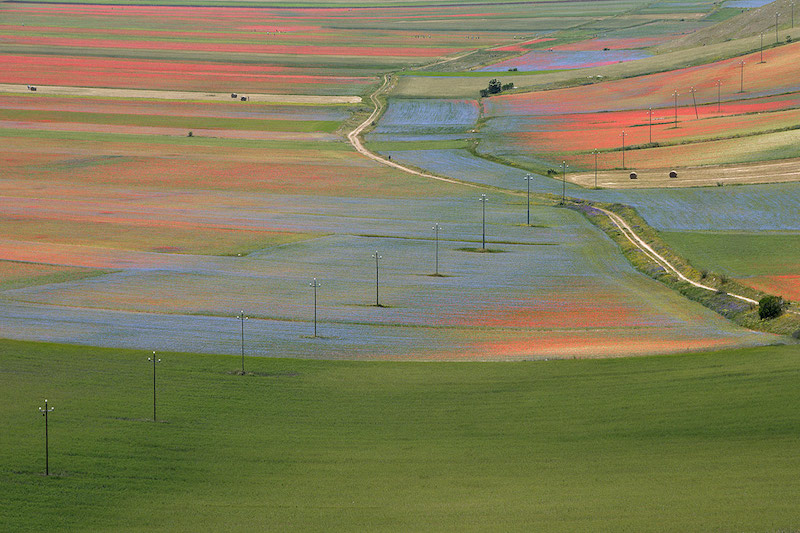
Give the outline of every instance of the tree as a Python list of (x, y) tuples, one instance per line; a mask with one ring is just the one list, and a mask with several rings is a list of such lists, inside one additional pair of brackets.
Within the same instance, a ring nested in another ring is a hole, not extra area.
[(491, 79), (488, 85), (488, 92), (491, 94), (495, 94), (500, 93), (502, 89), (502, 85), (500, 81), (497, 79)]
[(759, 301), (759, 315), (761, 319), (769, 319), (777, 317), (781, 315), (783, 311), (783, 303), (782, 298), (775, 296), (766, 296)]

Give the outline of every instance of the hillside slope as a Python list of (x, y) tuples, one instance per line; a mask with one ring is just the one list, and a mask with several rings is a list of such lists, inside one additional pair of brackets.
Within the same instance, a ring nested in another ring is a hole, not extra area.
[[(715, 44), (750, 36), (757, 36), (760, 32), (765, 32), (765, 44), (773, 44), (775, 37), (775, 13), (779, 12), (778, 24), (779, 39), (783, 42), (786, 38), (787, 30), (791, 29), (792, 23), (790, 0), (776, 0), (759, 8), (748, 10), (736, 16), (716, 24), (681, 37), (656, 48), (657, 52), (666, 52)], [(795, 14), (800, 16), (800, 10)]]

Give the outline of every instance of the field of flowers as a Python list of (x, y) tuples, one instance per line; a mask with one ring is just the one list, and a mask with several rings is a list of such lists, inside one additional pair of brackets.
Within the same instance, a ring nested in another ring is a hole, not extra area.
[[(649, 223), (661, 231), (666, 241), (698, 268), (725, 274), (755, 288), (796, 300), (800, 294), (796, 231), (800, 231), (800, 183), (779, 183), (730, 187), (677, 188), (614, 190), (585, 190), (567, 182), (566, 189), (568, 196), (608, 202), (618, 202), (634, 206)], [(391, 152), (393, 160), (405, 162), (414, 166), (467, 181), (521, 191), (526, 190), (527, 183), (523, 179), (524, 171), (475, 157), (465, 150), (416, 150)], [(531, 182), (531, 191), (555, 194), (561, 194), (561, 183), (556, 179), (538, 176)]]
[(519, 57), (507, 60), (479, 69), (480, 71), (493, 72), (501, 72), (516, 69), (520, 71), (532, 71), (588, 68), (644, 58), (651, 55), (644, 51), (619, 49), (615, 50), (558, 50), (552, 49), (547, 51), (538, 50), (529, 52)]
[(602, 151), (596, 162), (600, 169), (622, 168), (622, 143), (627, 147), (625, 166), (631, 169), (659, 169), (770, 160), (797, 157), (795, 130), (800, 116), (799, 70), (794, 59), (800, 44), (790, 44), (764, 52), (765, 63), (759, 63), (759, 54), (746, 55), (744, 73), (738, 58), (681, 70), (566, 89), (495, 97), (485, 100), (487, 146), (481, 151), (522, 163), (532, 153), (554, 165), (564, 159), (574, 169), (593, 169), (595, 162), (593, 149)]
[[(795, 58), (800, 48), (799, 42), (763, 51), (765, 63), (761, 64), (757, 53), (694, 67), (632, 78), (544, 92), (492, 97), (485, 102), (487, 116), (523, 115), (527, 116), (550, 115), (626, 110), (646, 110), (650, 107), (669, 109), (673, 103), (672, 93), (678, 90), (680, 98), (679, 104), (684, 107), (691, 102), (690, 88), (695, 86), (697, 103), (715, 103), (717, 99), (716, 80), (720, 80), (723, 103), (736, 103), (740, 100), (764, 96), (777, 95), (800, 90), (800, 82), (796, 75), (798, 67)], [(745, 60), (744, 79), (745, 93), (739, 93), (741, 73), (740, 60)]]
[[(800, 231), (800, 183), (783, 183), (744, 185), (733, 187), (707, 187), (611, 190), (592, 190), (579, 187), (569, 182), (569, 175), (572, 170), (568, 170), (566, 188), (568, 196), (606, 202), (618, 202), (634, 206), (649, 223), (659, 230), (672, 231)], [(526, 191), (526, 171), (475, 157), (466, 150), (411, 150), (392, 152), (393, 160), (404, 161), (414, 166), (464, 180), (519, 191)], [(562, 186), (560, 175), (552, 178), (534, 175), (531, 185), (531, 192), (561, 194)]]
[(366, 141), (405, 141), (458, 139), (468, 137), (479, 118), (480, 110), (477, 102), (472, 100), (400, 99), (396, 100), (390, 99), (387, 108), (378, 125), (366, 137)]
[(113, 59), (65, 55), (62, 48), (60, 56), (11, 54), (0, 54), (0, 83), (10, 83), (28, 85), (65, 85), (70, 86), (226, 92), (230, 91), (241, 93), (247, 92), (334, 95), (350, 95), (364, 93), (377, 79), (373, 76), (340, 76), (309, 73), (297, 69), (293, 72), (282, 67), (239, 65), (219, 65), (212, 63), (188, 61), (117, 58)]
[[(238, 353), (240, 340), (236, 312), (246, 311), (247, 354), (339, 358), (511, 359), (562, 356), (586, 357), (680, 351), (769, 343), (773, 337), (742, 330), (635, 272), (611, 242), (575, 212), (533, 205), (533, 228), (525, 225), (522, 198), (493, 192), (487, 206), (488, 253), (478, 253), (482, 234), (478, 194), (471, 187), (416, 178), (364, 158), (343, 141), (340, 131), (364, 105), (273, 105), (255, 102), (146, 99), (105, 94), (57, 95), (30, 92), (0, 95), (0, 208), (0, 273), (3, 277), (0, 328), (16, 338), (138, 348)], [(364, 95), (383, 72), (469, 52), (481, 45), (500, 47), (528, 43), (534, 38), (515, 30), (530, 22), (520, 5), (443, 7), (339, 8), (221, 8), (36, 4), (3, 4), (0, 83), (229, 92), (338, 95)], [(473, 136), (483, 112), (476, 100), (389, 100), (389, 108), (367, 140), (389, 142)], [(386, 150), (386, 155), (466, 181), (521, 190), (524, 172), (474, 157), (465, 149), (425, 150)], [(550, 29), (576, 21), (558, 18), (569, 9), (556, 4), (533, 18)], [(319, 338), (313, 338), (311, 278), (319, 278)], [(516, 120), (507, 113), (484, 127), (500, 136)], [(536, 175), (532, 190), (559, 192), (559, 181)], [(375, 250), (380, 254), (380, 304), (375, 306)], [(432, 224), (441, 223), (437, 277)]]
[[(338, 199), (345, 204), (358, 201), (359, 218), (308, 196), (272, 200), (283, 209), (273, 211), (264, 196), (250, 194), (252, 205), (227, 214), (255, 225), (299, 229), (324, 228), (332, 234), (269, 247), (238, 257), (216, 257), (170, 253), (136, 252), (81, 244), (3, 242), (4, 256), (22, 259), (29, 253), (44, 261), (74, 263), (117, 271), (87, 280), (16, 288), (5, 291), (0, 323), (17, 337), (143, 348), (237, 352), (238, 324), (233, 317), (242, 307), (251, 316), (246, 329), (249, 354), (358, 358), (363, 357), (481, 359), (640, 354), (769, 342), (770, 337), (743, 331), (634, 272), (611, 244), (574, 212), (537, 207), (533, 216), (542, 228), (521, 227), (522, 206), (499, 194), (490, 198), (488, 233), (490, 247), (501, 252), (486, 254), (470, 252), (480, 240), (479, 212), (475, 195), (399, 201)], [(320, 339), (312, 339), (310, 278), (320, 279)], [(446, 277), (432, 277), (434, 262), (431, 222), (441, 221), (440, 270)], [(381, 255), (381, 307), (374, 307), (374, 261), (370, 256), (377, 249)], [(639, 342), (627, 343), (623, 340), (635, 335)], [(168, 228), (153, 230), (169, 236)], [(147, 202), (140, 208), (146, 212), (152, 209)], [(193, 206), (199, 217), (203, 208)]]
[[(366, 93), (378, 74), (476, 48), (477, 40), (465, 38), (460, 31), (440, 30), (430, 34), (398, 27), (398, 21), (413, 21), (421, 15), (411, 10), (383, 9), (361, 12), (364, 16), (355, 16), (347, 8), (289, 9), (227, 7), (37, 4), (3, 5), (0, 38), (5, 52), (0, 57), (0, 83), (231, 92), (328, 95), (354, 95)], [(456, 20), (481, 15), (466, 7), (462, 12), (440, 9), (429, 10), (429, 16)], [(500, 31), (485, 31), (480, 36), (490, 42), (506, 42), (511, 36)], [(375, 28), (381, 22), (395, 26), (391, 29)]]
[[(764, 343), (771, 338), (738, 330), (707, 310), (687, 305), (681, 298), (635, 273), (611, 244), (574, 212), (534, 207), (535, 228), (524, 227), (520, 199), (493, 194), (487, 209), (489, 245), (500, 253), (476, 253), (481, 231), (477, 195), (469, 188), (406, 176), (358, 156), (341, 142), (289, 142), (69, 131), (2, 130), (4, 174), (0, 182), (2, 265), (39, 263), (54, 272), (35, 269), (4, 287), (0, 324), (15, 337), (114, 346), (235, 353), (238, 348), (237, 311), (247, 310), (249, 354), (309, 357), (363, 357), (481, 359), (636, 354)], [(433, 158), (443, 169), (460, 165), (465, 173), (456, 177), (510, 187), (521, 178), (517, 171), (471, 157), (466, 151), (441, 151)], [(10, 108), (46, 112), (63, 104), (77, 114), (93, 108), (94, 100), (58, 98), (32, 105), (26, 98), (9, 97)], [(236, 106), (186, 103), (172, 109), (175, 114), (203, 119), (236, 116)], [(454, 115), (445, 127), (464, 128), (475, 118), (476, 108), (467, 102), (434, 104), (442, 117)], [(167, 116), (164, 102), (122, 102), (119, 108), (131, 116)], [(320, 278), (320, 339), (312, 339), (310, 278)], [(253, 106), (249, 120), (279, 120), (292, 106)], [(447, 277), (435, 277), (432, 223), (441, 222), (440, 271)], [(381, 253), (381, 308), (374, 307), (374, 251)], [(301, 108), (300, 117), (337, 116), (338, 108)], [(63, 269), (101, 274), (47, 278)], [(414, 102), (408, 103), (421, 117), (430, 111)], [(558, 183), (542, 177), (534, 189)], [(98, 100), (98, 109), (107, 112), (111, 102)], [(403, 113), (388, 117), (399, 128)], [(622, 342), (635, 335), (639, 344)]]

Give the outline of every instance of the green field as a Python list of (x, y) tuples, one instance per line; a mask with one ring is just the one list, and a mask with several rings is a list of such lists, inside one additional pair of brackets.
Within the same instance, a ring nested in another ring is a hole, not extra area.
[(775, 233), (755, 232), (751, 233), (731, 232), (661, 232), (663, 239), (698, 269), (706, 269), (734, 276), (753, 276), (775, 274), (800, 274), (800, 259), (797, 253), (800, 248), (800, 233)]
[[(788, 531), (800, 528), (800, 455), (796, 454), (800, 429), (800, 346), (779, 346), (707, 354), (623, 359), (470, 364), (382, 363), (249, 359), (250, 376), (237, 376), (238, 357), (159, 353), (159, 423), (152, 423), (151, 368), (144, 352), (3, 341), (0, 345), (0, 382), (5, 404), (0, 435), (0, 531), (83, 530), (101, 531), (296, 530), (433, 530)], [(55, 409), (50, 419), (51, 477), (44, 477), (43, 421), (37, 411), (46, 397)]]

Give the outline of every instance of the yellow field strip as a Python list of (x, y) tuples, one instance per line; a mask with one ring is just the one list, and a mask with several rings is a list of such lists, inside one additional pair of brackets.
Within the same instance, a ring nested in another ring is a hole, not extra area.
[[(800, 159), (789, 159), (764, 162), (696, 167), (675, 167), (679, 178), (669, 178), (670, 169), (636, 169), (638, 180), (629, 179), (630, 170), (599, 171), (597, 175), (597, 185), (602, 188), (621, 189), (666, 187), (670, 188), (749, 184), (780, 183), (800, 181)], [(594, 187), (595, 173), (590, 171), (570, 174), (566, 180), (586, 188)]]
[[(117, 98), (132, 98), (173, 100), (232, 101), (231, 93), (223, 93), (127, 89), (59, 86), (44, 86), (36, 85), (36, 94), (43, 94), (48, 95)], [(315, 104), (320, 105), (343, 104), (358, 104), (363, 100), (358, 96), (334, 96), (279, 94), (241, 93), (238, 98), (244, 96), (250, 101), (258, 103), (283, 104)], [(0, 93), (32, 93), (27, 85), (6, 84), (0, 84)]]

